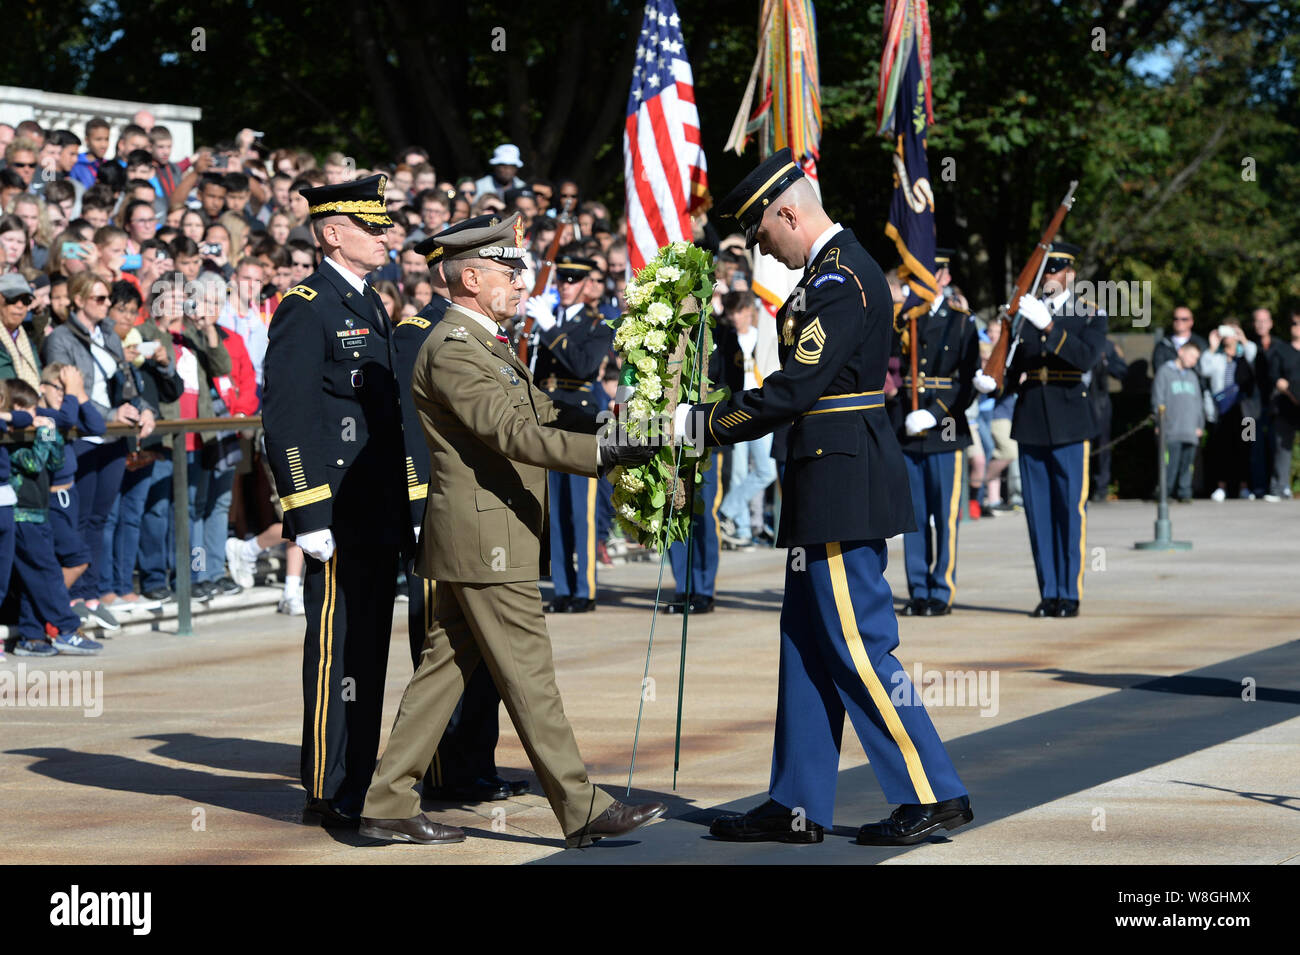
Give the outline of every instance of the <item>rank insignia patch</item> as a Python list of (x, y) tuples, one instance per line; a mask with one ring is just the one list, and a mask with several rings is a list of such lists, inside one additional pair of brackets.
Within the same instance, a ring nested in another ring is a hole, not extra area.
[(800, 332), (795, 357), (800, 362), (805, 364), (814, 365), (819, 362), (825, 343), (825, 334), (818, 317), (815, 318)]

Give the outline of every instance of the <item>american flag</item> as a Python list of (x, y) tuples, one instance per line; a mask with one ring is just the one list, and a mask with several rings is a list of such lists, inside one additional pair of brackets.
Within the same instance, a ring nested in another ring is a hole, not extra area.
[(680, 20), (672, 0), (647, 0), (638, 44), (624, 131), (625, 174), (629, 244), (629, 266), (636, 272), (663, 246), (677, 240), (692, 241), (691, 213), (707, 206), (707, 172), (695, 102), (692, 71), (685, 52)]

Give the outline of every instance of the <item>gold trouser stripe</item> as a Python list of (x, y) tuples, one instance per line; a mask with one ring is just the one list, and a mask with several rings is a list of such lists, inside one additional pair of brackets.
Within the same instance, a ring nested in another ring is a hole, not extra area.
[(948, 561), (945, 576), (945, 581), (949, 590), (948, 606), (951, 606), (955, 597), (955, 570), (957, 543), (957, 534), (960, 514), (961, 484), (963, 452), (960, 448), (954, 451), (955, 457), (953, 487), (949, 504), (948, 523)]
[(596, 559), (595, 522), (598, 479), (590, 478), (588, 482), (587, 505), (586, 509), (587, 523), (587, 579), (589, 594), (589, 599), (596, 599)]
[(408, 498), (412, 501), (426, 499), (428, 492), (428, 483), (408, 486)]
[(844, 637), (855, 666), (890, 734), (901, 753), (920, 804), (937, 802), (918, 753), (869, 658), (859, 632), (839, 541), (826, 543), (829, 570), (837, 609)]
[[(715, 499), (712, 506), (712, 514), (715, 526), (715, 535), (719, 540), (721, 536), (721, 530), (719, 516), (719, 508), (724, 496), (721, 481), (721, 476), (719, 472)], [(715, 468), (719, 468), (718, 458), (714, 457), (709, 466)]]
[(1080, 530), (1080, 564), (1077, 577), (1076, 588), (1078, 599), (1082, 599), (1083, 580), (1086, 552), (1086, 505), (1089, 494), (1089, 461), (1090, 441), (1084, 440), (1083, 445), (1081, 491), (1077, 507), (1081, 523)]
[(334, 570), (337, 557), (337, 551), (324, 565), (324, 592), (319, 630), (318, 665), (314, 723), (315, 773), (313, 794), (315, 798), (324, 798), (323, 785), (325, 762), (325, 724), (328, 708), (328, 688), (329, 670), (332, 657), (332, 621), (335, 590)]
[(285, 511), (319, 502), (331, 498), (331, 488), (327, 483), (305, 490), (296, 492), (280, 498), (282, 509)]

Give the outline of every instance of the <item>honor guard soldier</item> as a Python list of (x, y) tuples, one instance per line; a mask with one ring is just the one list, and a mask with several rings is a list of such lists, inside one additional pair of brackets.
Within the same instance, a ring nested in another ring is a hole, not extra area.
[(624, 806), (590, 782), (559, 695), (537, 581), (547, 559), (541, 545), (547, 523), (547, 469), (561, 469), (590, 476), (621, 464), (646, 463), (658, 448), (619, 442), (617, 435), (594, 435), (592, 422), (541, 393), (499, 329), (516, 314), (523, 274), (523, 226), (518, 215), (504, 222), (488, 215), (469, 219), (436, 235), (453, 302), (419, 351), (411, 388), (430, 458), (429, 486), (417, 566), (422, 577), (438, 580), (434, 611), (417, 670), (404, 692), (387, 746), (366, 796), (361, 836), (431, 845), (463, 841), (464, 831), (434, 822), (421, 812), (414, 786), (425, 773), (458, 699), (478, 668), (489, 670), (570, 847), (633, 830), (667, 811), (664, 803)]
[[(613, 344), (613, 333), (597, 310), (581, 300), (584, 285), (595, 264), (592, 260), (565, 254), (556, 264), (559, 304), (553, 311), (543, 295), (528, 300), (525, 311), (533, 318), (536, 341), (531, 351), (533, 378), (554, 403), (591, 418), (593, 432), (599, 413), (607, 408), (608, 400), (599, 378), (603, 362)], [(547, 612), (582, 613), (596, 609), (596, 536), (597, 479), (553, 471), (549, 474), (551, 507), (550, 512), (551, 576), (555, 597), (546, 607)]]
[(777, 546), (789, 548), (782, 615), (778, 703), (769, 801), (750, 812), (716, 819), (709, 830), (716, 838), (732, 841), (820, 842), (833, 819), (841, 734), (847, 712), (887, 798), (899, 806), (889, 819), (861, 827), (857, 841), (871, 845), (909, 845), (972, 820), (968, 796), (920, 699), (893, 653), (899, 642), (892, 594), (884, 577), (887, 537), (915, 529), (904, 461), (884, 408), (883, 390), (892, 333), (892, 299), (883, 273), (851, 232), (830, 220), (788, 148), (768, 158), (719, 204), (719, 213), (738, 219), (749, 243), (804, 275), (778, 313), (781, 367), (760, 386), (711, 405), (678, 407), (677, 433), (708, 446), (745, 441), (791, 422)]
[[(697, 495), (703, 502), (704, 511), (696, 515), (691, 523), (693, 551), (690, 555), (689, 598), (691, 614), (713, 612), (715, 603), (715, 582), (719, 558), (721, 531), (719, 513), (724, 497), (720, 477), (722, 462), (720, 453), (713, 452), (705, 463), (698, 478)], [(734, 329), (728, 325), (718, 328), (717, 344), (709, 360), (708, 377), (714, 389), (728, 388), (733, 394), (744, 388), (744, 355)], [(687, 543), (678, 540), (670, 545), (668, 555), (676, 587), (675, 597), (667, 607), (668, 614), (685, 613), (687, 601)]]
[[(435, 753), (422, 787), (424, 798), (468, 802), (500, 800), (528, 792), (528, 780), (508, 781), (498, 775), (494, 753), (498, 741), (500, 697), (486, 668), (480, 667), (469, 681)], [(442, 249), (431, 237), (413, 247), (427, 261), (434, 296), (419, 313), (400, 322), (394, 331), (395, 371), (401, 396), (408, 491), (413, 529), (418, 543), (428, 491), (429, 455), (410, 390), (417, 356), (432, 328), (441, 320), (450, 303), (440, 261)], [(431, 626), (437, 583), (415, 573), (413, 556), (405, 565), (409, 593), (408, 612), (408, 633), (413, 666), (418, 667), (427, 631)]]
[(1041, 599), (1032, 617), (1074, 617), (1079, 613), (1086, 545), (1086, 510), (1089, 494), (1089, 447), (1098, 427), (1087, 391), (1105, 382), (1089, 384), (1085, 375), (1095, 367), (1105, 346), (1106, 319), (1074, 294), (1075, 262), (1081, 248), (1070, 243), (1054, 242), (1046, 258), (1041, 299), (1023, 295), (1018, 312), (1023, 318), (1011, 365), (1005, 375), (1005, 385), (1019, 389), (1011, 436), (1018, 442), (1022, 493)]
[(324, 258), (315, 273), (285, 293), (271, 321), (265, 362), (264, 423), (269, 460), (284, 513), (284, 533), (306, 553), (304, 588), (306, 619), (303, 680), (305, 706), (301, 769), (308, 800), (303, 822), (331, 826), (356, 826), (378, 747), (384, 684), (399, 556), (414, 546), (408, 513), (392, 505), (406, 496), (402, 421), (389, 318), (377, 293), (365, 283), (364, 276), (387, 261), (385, 231), (391, 224), (383, 202), (386, 177), (379, 175), (356, 181), (302, 190)]
[[(910, 597), (902, 612), (909, 616), (939, 616), (951, 612), (955, 585), (957, 543), (965, 450), (973, 443), (965, 411), (974, 394), (973, 379), (979, 368), (978, 334), (970, 313), (951, 302), (943, 292), (951, 281), (950, 261), (954, 250), (937, 248), (935, 256), (936, 276), (940, 291), (929, 309), (916, 323), (918, 341), (907, 346), (917, 348), (918, 382), (905, 372), (900, 395), (902, 408), (907, 411), (900, 437), (917, 528), (904, 535), (904, 555)], [(917, 397), (917, 410), (911, 411), (913, 389)], [(911, 364), (906, 359), (901, 366), (906, 370)]]

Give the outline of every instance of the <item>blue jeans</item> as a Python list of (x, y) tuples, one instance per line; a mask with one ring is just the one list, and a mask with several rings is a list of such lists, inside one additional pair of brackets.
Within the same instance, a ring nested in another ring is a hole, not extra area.
[(133, 592), (134, 572), (142, 535), (142, 520), (150, 487), (150, 480), (153, 464), (125, 472), (118, 497), (115, 501), (105, 526), (104, 543), (106, 552), (112, 556), (103, 580), (108, 591), (121, 595)]
[(112, 553), (104, 547), (104, 527), (118, 495), (125, 470), (126, 442), (119, 439), (99, 444), (82, 440), (75, 441), (74, 447), (77, 457), (76, 486), (80, 504), (79, 527), (91, 556), (90, 566), (73, 585), (71, 597), (81, 599), (96, 599), (110, 588)]
[(148, 489), (141, 521), (138, 560), (141, 576), (141, 591), (161, 590), (169, 585), (169, 572), (174, 564), (172, 536), (172, 479), (174, 467), (170, 450), (162, 447), (165, 457), (155, 462), (145, 483)]
[(234, 475), (234, 468), (216, 472), (200, 464), (200, 452), (187, 452), (188, 465), (191, 559), (192, 580), (197, 583), (216, 581), (224, 575), (226, 541)]
[(750, 501), (769, 486), (776, 479), (776, 467), (771, 455), (772, 435), (768, 434), (747, 442), (740, 442), (733, 446), (730, 480), (727, 493), (721, 507), (721, 513), (735, 524), (737, 538), (746, 540), (751, 538)]

